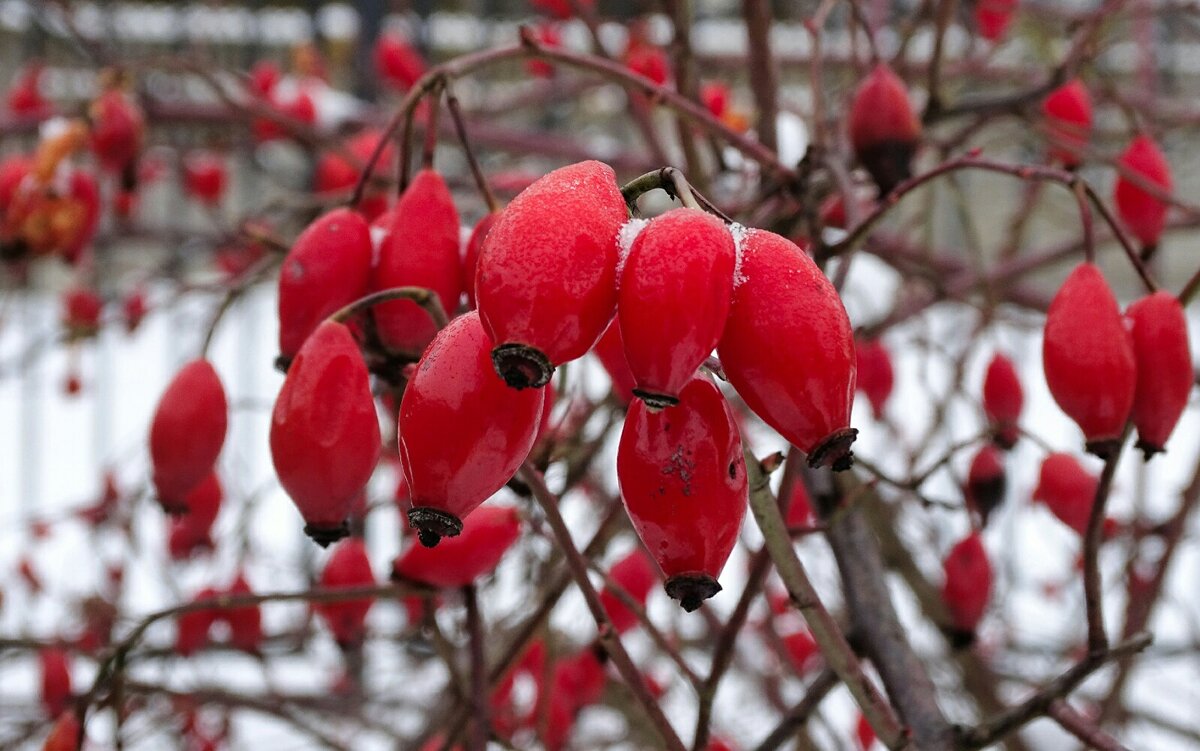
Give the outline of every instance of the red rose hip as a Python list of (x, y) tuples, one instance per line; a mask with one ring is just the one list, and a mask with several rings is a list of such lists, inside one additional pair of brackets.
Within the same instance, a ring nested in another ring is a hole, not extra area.
[(278, 303), (280, 327), (279, 341), (282, 360), (289, 362), (320, 322), (341, 308), (366, 294), (369, 282), (372, 251), (369, 226), (363, 216), (350, 209), (340, 208), (326, 213), (309, 225), (299, 236), (283, 262), (279, 278)]
[[(1157, 246), (1164, 228), (1169, 205), (1161, 198), (1147, 190), (1142, 184), (1158, 189), (1159, 193), (1171, 193), (1173, 185), (1172, 174), (1165, 157), (1156, 143), (1147, 135), (1138, 135), (1130, 144), (1118, 161), (1123, 174), (1118, 175), (1114, 188), (1114, 202), (1121, 220), (1141, 243), (1144, 255)], [(1125, 173), (1132, 174), (1134, 178), (1127, 177)]]
[(1023, 389), (1015, 368), (1011, 360), (1003, 354), (996, 353), (988, 365), (983, 386), (983, 407), (994, 433), (993, 440), (1004, 449), (1010, 449), (1015, 443), (1019, 434), (1018, 422), (1023, 408)]
[[(364, 542), (361, 538), (354, 537), (343, 540), (335, 546), (322, 572), (319, 583), (323, 589), (350, 589), (370, 586), (376, 583)], [(365, 620), (375, 600), (371, 596), (355, 599), (314, 604), (314, 610), (322, 616), (339, 645), (346, 647), (360, 643), (365, 635)]]
[(1088, 522), (1094, 502), (1099, 480), (1085, 469), (1073, 456), (1065, 453), (1052, 453), (1045, 458), (1040, 469), (1038, 484), (1033, 493), (1033, 499), (1044, 503), (1054, 516), (1082, 536), (1086, 533)]
[(348, 534), (347, 520), (353, 504), (374, 471), (381, 449), (380, 433), (366, 365), (346, 325), (325, 320), (305, 342), (292, 365), (274, 406), (270, 434), (272, 459), (281, 483), (306, 521), (305, 532), (323, 547)]
[[(390, 228), (381, 248), (380, 259), (371, 277), (371, 292), (380, 291), (395, 287), (412, 286), (427, 288), (436, 293), (444, 311), (452, 317), (458, 308), (463, 286), (459, 242), (460, 229), (459, 218), (449, 190), (441, 176), (433, 170), (425, 169), (417, 174), (392, 211)], [(415, 360), (434, 337), (438, 328), (427, 312), (411, 300), (394, 300), (377, 305), (372, 310), (379, 338), (387, 349)]]
[(651, 221), (635, 238), (621, 273), (617, 307), (626, 358), (638, 386), (632, 391), (654, 409), (676, 404), (681, 390), (716, 347), (725, 325), (732, 290), (736, 251), (731, 233), (719, 219), (698, 209), (676, 208)]
[(1079, 265), (1068, 277), (1052, 301), (1047, 313), (1043, 343), (1043, 364), (1048, 386), (1056, 402), (1083, 430), (1089, 451), (1104, 456), (1117, 449), (1133, 404), (1137, 374), (1131, 340), (1113, 294), (1099, 269), (1094, 264), (1085, 262)]
[(746, 511), (748, 487), (740, 437), (730, 407), (716, 386), (705, 376), (696, 375), (682, 390), (679, 404), (669, 410), (654, 413), (641, 401), (631, 405), (620, 439), (617, 458), (618, 478), (625, 507), (641, 540), (667, 577), (664, 589), (690, 613), (721, 589), (717, 579), (734, 545)]
[(849, 134), (856, 156), (875, 181), (881, 194), (887, 194), (898, 184), (910, 176), (910, 163), (918, 145), (921, 134), (921, 124), (914, 111), (903, 81), (884, 63), (879, 63), (856, 90), (849, 115)]
[(1060, 162), (1069, 169), (1078, 167), (1091, 136), (1093, 120), (1092, 101), (1087, 89), (1079, 79), (1075, 79), (1054, 90), (1044, 101), (1042, 107), (1047, 135), (1051, 143), (1049, 154), (1051, 160)]
[(1189, 344), (1186, 318), (1180, 302), (1168, 292), (1160, 291), (1134, 302), (1128, 309), (1126, 315), (1131, 324), (1131, 335), (1137, 371), (1137, 376), (1132, 420), (1138, 432), (1138, 445), (1148, 460), (1154, 453), (1162, 451), (1187, 404), (1194, 379), (1194, 374)]
[(171, 382), (158, 403), (149, 434), (149, 444), (154, 483), (160, 502), (168, 512), (178, 513), (185, 510), (185, 497), (210, 474), (218, 458), (227, 432), (228, 407), (224, 389), (216, 372), (208, 361), (199, 358), (184, 366)]
[(399, 409), (398, 436), (401, 463), (413, 504), (407, 515), (422, 544), (433, 548), (442, 537), (458, 535), (462, 529), (462, 519), (511, 479), (533, 447), (545, 397), (540, 389), (517, 392), (508, 388), (495, 371), (490, 356), (492, 344), (475, 311), (456, 318), (440, 332), (423, 355), (404, 392)]
[(942, 598), (950, 613), (955, 629), (962, 633), (962, 640), (969, 643), (986, 610), (990, 595), (992, 580), (991, 566), (980, 533), (973, 532), (953, 547), (944, 561), (945, 578), (942, 591)]
[(850, 447), (857, 432), (849, 424), (856, 383), (856, 356), (851, 328), (845, 309), (832, 284), (798, 246), (781, 236), (761, 230), (748, 230), (743, 241), (739, 283), (735, 285), (730, 313), (718, 351), (726, 376), (749, 406), (765, 422), (806, 453), (811, 467), (830, 465), (836, 470), (848, 469), (852, 462)]
[(879, 339), (868, 341), (858, 341), (855, 346), (857, 375), (856, 388), (866, 396), (871, 406), (873, 415), (876, 420), (881, 419), (894, 386), (894, 372), (889, 351)]
[(611, 168), (597, 161), (586, 161), (555, 170), (530, 185), (503, 210), (484, 243), (476, 273), (476, 299), (484, 329), (495, 344), (493, 359), (497, 371), (512, 388), (540, 387), (550, 380), (554, 367), (584, 355), (598, 339), (614, 316), (617, 294), (618, 231), (629, 215)]
[(500, 506), (481, 506), (463, 518), (463, 529), (459, 535), (443, 541), (435, 548), (429, 548), (415, 540), (396, 560), (393, 567), (393, 579), (414, 581), (442, 588), (463, 587), (495, 569), (503, 556), (518, 538), (520, 531), (520, 520), (516, 508)]

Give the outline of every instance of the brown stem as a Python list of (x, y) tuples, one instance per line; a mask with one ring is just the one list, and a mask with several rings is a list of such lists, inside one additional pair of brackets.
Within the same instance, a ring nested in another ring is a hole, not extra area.
[(1152, 642), (1152, 636), (1147, 633), (1141, 633), (1102, 653), (1090, 653), (1060, 676), (1048, 683), (1023, 702), (981, 726), (961, 732), (960, 745), (967, 749), (979, 749), (990, 745), (1018, 730), (1029, 722), (1046, 715), (1054, 702), (1067, 696), (1087, 678), (1110, 661), (1142, 651)]
[(472, 731), (470, 746), (471, 751), (486, 751), (490, 728), (488, 716), (487, 683), (484, 649), (484, 636), (479, 611), (476, 589), (472, 584), (463, 589), (467, 620), (467, 628), (470, 642), (471, 676)]
[(745, 458), (750, 488), (750, 508), (764, 538), (765, 545), (793, 602), (802, 613), (814, 638), (831, 668), (845, 684), (879, 738), (891, 749), (903, 748), (907, 742), (907, 736), (892, 710), (865, 674), (857, 657), (832, 617), (823, 605), (793, 547), (777, 503), (770, 489), (767, 474), (762, 464), (747, 450)]
[(1108, 643), (1103, 620), (1102, 595), (1102, 584), (1098, 561), (1106, 507), (1122, 447), (1129, 432), (1128, 426), (1120, 439), (1120, 445), (1107, 457), (1095, 494), (1085, 534), (1083, 555), (1085, 602), (1087, 618), (1089, 653), (1101, 653), (1107, 649)]
[(623, 679), (639, 702), (667, 748), (673, 751), (686, 751), (684, 747), (656, 700), (650, 693), (640, 673), (633, 663), (611, 623), (595, 589), (588, 576), (587, 564), (574, 544), (569, 530), (558, 509), (558, 500), (549, 490), (540, 472), (526, 463), (518, 473), (518, 477), (528, 485), (535, 499), (543, 511), (560, 548), (566, 557), (567, 564), (598, 626), (599, 638)]
[(493, 213), (498, 210), (498, 205), (494, 195), (471, 146), (462, 114), (459, 101), (451, 84), (447, 81), (444, 86), (447, 108), (462, 147), (463, 152), (480, 193), (488, 208), (489, 212)]
[(425, 310), (439, 331), (448, 324), (448, 318), (437, 294), (428, 288), (408, 286), (391, 288), (370, 294), (347, 305), (330, 316), (329, 320), (342, 323), (354, 315), (375, 305), (397, 300), (410, 300)]
[(1065, 730), (1082, 742), (1088, 747), (1100, 751), (1129, 751), (1123, 744), (1102, 730), (1074, 709), (1064, 700), (1057, 700), (1050, 705), (1048, 715), (1052, 718)]
[(942, 714), (937, 702), (937, 691), (924, 666), (913, 650), (892, 604), (878, 541), (868, 528), (862, 512), (853, 501), (847, 501), (842, 509), (832, 507), (847, 496), (836, 490), (831, 497), (813, 499), (829, 525), (828, 539), (840, 569), (846, 601), (854, 632), (860, 635), (868, 656), (882, 679), (890, 698), (910, 730), (915, 746), (925, 751), (955, 749), (954, 730)]
[(758, 111), (757, 129), (761, 143), (773, 152), (777, 149), (777, 125), (778, 107), (776, 97), (778, 89), (778, 75), (770, 44), (771, 8), (768, 0), (742, 0), (742, 11), (746, 26), (748, 46), (748, 68), (750, 84)]

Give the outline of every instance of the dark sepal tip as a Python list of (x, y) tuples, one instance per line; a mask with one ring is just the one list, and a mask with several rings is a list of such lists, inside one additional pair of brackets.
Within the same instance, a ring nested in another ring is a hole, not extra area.
[(1143, 452), (1143, 462), (1149, 461), (1156, 454), (1161, 453), (1165, 453), (1165, 447), (1148, 442), (1141, 438), (1136, 444), (1136, 448)]
[(348, 521), (344, 521), (339, 524), (334, 526), (306, 524), (303, 531), (316, 543), (324, 548), (341, 539), (349, 536), (349, 525)]
[(281, 354), (274, 359), (274, 368), (279, 372), (286, 375), (292, 362), (292, 358)]
[(545, 386), (553, 375), (555, 368), (544, 353), (534, 347), (518, 343), (506, 343), (495, 347), (492, 352), (492, 360), (497, 373), (509, 387), (519, 390), (526, 388), (539, 388)]
[(408, 511), (408, 517), (410, 524), (417, 532), (418, 540), (424, 547), (431, 548), (436, 547), (443, 537), (453, 537), (460, 534), (463, 526), (462, 522), (458, 517), (443, 510), (427, 507), (414, 507)]
[(1120, 450), (1122, 443), (1121, 439), (1117, 438), (1088, 441), (1085, 445), (1086, 451), (1106, 461), (1117, 454)]
[(687, 612), (693, 612), (699, 608), (703, 602), (720, 592), (722, 588), (715, 578), (709, 575), (701, 573), (686, 573), (673, 576), (667, 579), (664, 586), (665, 590), (670, 597), (679, 601), (681, 607)]
[(856, 439), (858, 431), (854, 428), (844, 428), (832, 433), (817, 444), (808, 457), (808, 463), (811, 468), (819, 468), (823, 466), (831, 466), (834, 471), (844, 471), (850, 469), (853, 465), (853, 454), (850, 448)]
[(635, 396), (642, 400), (651, 410), (656, 411), (672, 406), (676, 406), (679, 402), (678, 398), (670, 395), (655, 393), (636, 388), (631, 390)]

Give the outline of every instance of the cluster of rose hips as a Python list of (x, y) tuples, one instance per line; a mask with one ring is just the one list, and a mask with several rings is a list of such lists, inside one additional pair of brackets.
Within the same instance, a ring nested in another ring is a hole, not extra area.
[[(836, 291), (801, 248), (774, 233), (730, 226), (697, 208), (679, 208), (649, 222), (629, 221), (629, 208), (610, 167), (586, 161), (548, 173), (477, 229), (466, 261), (459, 256), (458, 215), (443, 179), (431, 168), (418, 173), (394, 207), (376, 218), (377, 251), (365, 216), (353, 209), (336, 209), (315, 220), (298, 238), (283, 265), (279, 283), (280, 348), (288, 374), (273, 411), (270, 443), (276, 471), (315, 540), (326, 545), (348, 534), (348, 521), (382, 453), (370, 370), (391, 369), (391, 383), (402, 389), (397, 412), (399, 459), (410, 502), (407, 517), (424, 546), (470, 532), (477, 507), (510, 481), (529, 456), (547, 412), (547, 388), (554, 368), (596, 349), (639, 399), (630, 408), (620, 443), (618, 473), (627, 509), (643, 542), (668, 578), (667, 590), (691, 610), (719, 589), (716, 579), (735, 542), (746, 505), (747, 481), (739, 432), (725, 397), (701, 367), (716, 349), (726, 377), (750, 407), (808, 455), (812, 466), (848, 467), (854, 432), (848, 425), (854, 391), (855, 353), (849, 322)], [(184, 368), (162, 399), (150, 435), (157, 496), (168, 511), (190, 511), (221, 450), (228, 409), (217, 373), (202, 359)], [(439, 575), (412, 548), (397, 561), (395, 575), (441, 585), (466, 583), (493, 565), (515, 537), (516, 516), (506, 509), (508, 525), (478, 523), (490, 529), (468, 558), (488, 565), (457, 575), (453, 567)], [(464, 311), (441, 329), (417, 295), (391, 295), (395, 289), (433, 293), (441, 307), (457, 313), (466, 278), (477, 310)], [(372, 293), (382, 294), (369, 309), (330, 316)]]

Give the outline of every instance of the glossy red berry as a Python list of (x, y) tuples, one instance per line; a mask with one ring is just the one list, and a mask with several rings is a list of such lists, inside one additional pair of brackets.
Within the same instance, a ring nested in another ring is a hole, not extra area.
[(75, 751), (80, 745), (80, 738), (82, 731), (75, 710), (67, 709), (60, 713), (42, 747), (42, 751)]
[(369, 227), (363, 216), (349, 209), (339, 208), (326, 213), (311, 224), (300, 234), (283, 262), (279, 277), (278, 304), (280, 327), (279, 339), (281, 358), (289, 362), (320, 322), (341, 308), (366, 294), (370, 277), (372, 250)]
[(728, 86), (721, 82), (707, 82), (700, 85), (699, 96), (701, 102), (713, 117), (720, 119), (724, 116), (729, 106), (730, 94)]
[(1139, 434), (1138, 446), (1148, 458), (1155, 453), (1162, 451), (1188, 402), (1194, 378), (1186, 319), (1180, 302), (1168, 292), (1159, 291), (1133, 303), (1127, 311), (1137, 370), (1137, 378), (1132, 420)]
[(111, 89), (101, 94), (92, 104), (89, 110), (91, 129), (92, 148), (102, 165), (111, 172), (121, 173), (130, 167), (141, 149), (144, 136), (144, 118), (140, 109), (126, 93), (119, 89)]
[[(326, 589), (350, 589), (370, 586), (376, 583), (364, 543), (361, 538), (347, 538), (336, 545), (321, 574), (320, 585)], [(315, 603), (313, 607), (324, 619), (335, 639), (343, 647), (360, 643), (365, 635), (365, 621), (375, 598), (368, 597), (334, 602)]]
[(301, 348), (292, 365), (274, 406), (270, 434), (271, 456), (281, 483), (306, 521), (305, 532), (323, 547), (349, 533), (347, 519), (354, 503), (373, 472), (381, 450), (380, 431), (366, 365), (347, 326), (327, 320), (321, 323)]
[(793, 485), (791, 499), (787, 510), (786, 523), (789, 529), (811, 527), (816, 519), (807, 488), (798, 477)]
[(873, 415), (876, 420), (881, 419), (894, 385), (894, 373), (890, 353), (879, 338), (868, 341), (856, 341), (855, 347), (857, 376), (856, 381), (856, 388), (866, 396), (871, 406)]
[(853, 460), (850, 448), (857, 431), (849, 427), (856, 382), (856, 355), (849, 319), (833, 285), (798, 246), (777, 234), (753, 229), (745, 232), (730, 313), (718, 351), (726, 376), (753, 411), (791, 443), (807, 453), (810, 466), (832, 465), (835, 470), (847, 469)]
[(996, 42), (1004, 36), (1010, 26), (1018, 4), (1017, 0), (980, 0), (975, 5), (974, 10), (975, 22), (980, 35), (985, 39), (992, 42)]
[(425, 73), (425, 64), (419, 53), (405, 40), (394, 34), (380, 34), (374, 50), (374, 60), (377, 74), (387, 86), (401, 92), (405, 92), (415, 84)]
[(183, 161), (184, 185), (189, 195), (201, 202), (210, 205), (217, 205), (224, 194), (227, 180), (227, 174), (224, 161), (218, 154), (207, 151), (195, 151), (186, 155)]
[(949, 553), (943, 563), (945, 578), (942, 590), (942, 598), (949, 612), (955, 629), (965, 635), (974, 633), (986, 610), (989, 601), (992, 582), (992, 573), (986, 549), (978, 532), (973, 532), (954, 546)]
[[(463, 286), (460, 252), (460, 222), (450, 192), (441, 176), (430, 168), (418, 172), (392, 211), (392, 221), (371, 279), (371, 291), (380, 291), (395, 287), (412, 286), (428, 288), (437, 294), (444, 311), (452, 316), (458, 308)], [(376, 305), (372, 310), (379, 338), (389, 350), (416, 359), (433, 338), (438, 328), (427, 312), (411, 300), (397, 300)]]
[(610, 377), (613, 393), (627, 406), (634, 399), (633, 392), (636, 383), (626, 358), (623, 340), (618, 317), (614, 319), (594, 346), (593, 351)]
[(462, 518), (463, 528), (460, 534), (443, 541), (435, 548), (429, 548), (413, 539), (408, 547), (396, 560), (393, 567), (393, 578), (421, 583), (440, 588), (453, 588), (466, 586), (494, 570), (520, 533), (520, 518), (515, 508), (503, 506), (481, 506)]
[(1093, 111), (1091, 97), (1081, 80), (1074, 79), (1054, 90), (1044, 101), (1042, 107), (1047, 135), (1050, 142), (1049, 158), (1069, 168), (1076, 168), (1081, 161), (1091, 136), (1093, 124)]
[(1137, 373), (1131, 339), (1112, 292), (1099, 269), (1093, 264), (1085, 262), (1080, 264), (1068, 277), (1052, 301), (1047, 313), (1043, 343), (1043, 364), (1048, 386), (1057, 403), (1082, 429), (1090, 451), (1102, 456), (1116, 448), (1133, 405)]
[[(609, 571), (610, 578), (638, 603), (644, 607), (650, 591), (659, 579), (653, 564), (642, 548), (638, 547), (614, 564)], [(637, 615), (617, 593), (607, 586), (600, 593), (600, 601), (612, 624), (617, 633), (624, 633), (638, 624)]]
[(737, 538), (747, 505), (747, 480), (741, 441), (731, 409), (717, 387), (707, 377), (696, 375), (682, 390), (678, 406), (656, 413), (639, 401), (631, 406), (622, 431), (617, 458), (618, 478), (625, 507), (641, 540), (667, 577), (664, 589), (690, 613), (721, 589), (717, 580)]
[(993, 445), (989, 444), (982, 447), (974, 457), (969, 468), (964, 494), (968, 506), (980, 516), (982, 526), (986, 526), (993, 511), (1003, 502), (1007, 485), (1003, 454)]
[[(368, 162), (384, 135), (380, 130), (369, 128), (349, 139), (345, 144), (344, 149), (348, 156), (340, 150), (324, 154), (318, 161), (314, 170), (313, 183), (314, 190), (319, 196), (332, 198), (348, 196), (359, 180), (362, 166)], [(370, 222), (387, 210), (388, 198), (387, 192), (381, 188), (367, 187), (356, 209)], [(390, 165), (395, 163), (395, 147), (390, 141), (385, 145), (377, 161), (378, 165)]]
[(78, 339), (93, 336), (99, 331), (101, 314), (103, 309), (103, 301), (95, 291), (85, 287), (75, 286), (64, 292), (62, 299), (62, 323), (69, 339)]
[(634, 393), (654, 409), (676, 404), (681, 390), (716, 347), (725, 325), (732, 291), (736, 251), (732, 235), (719, 219), (698, 209), (678, 207), (649, 222), (633, 242), (621, 272), (617, 306), (626, 359), (637, 383)]
[(69, 662), (70, 658), (66, 651), (58, 647), (45, 647), (39, 651), (39, 660), (41, 679), (41, 701), (47, 715), (51, 717), (56, 716), (65, 709), (72, 696), (72, 682)]
[(660, 48), (652, 44), (639, 40), (635, 40), (630, 43), (625, 55), (625, 62), (628, 68), (634, 72), (649, 79), (659, 86), (665, 85), (671, 77), (671, 69), (665, 52)]
[(1033, 499), (1042, 502), (1061, 521), (1082, 536), (1086, 531), (1099, 480), (1089, 472), (1071, 455), (1063, 453), (1052, 453), (1043, 461), (1040, 471), (1038, 484), (1033, 493)]
[(1003, 448), (1010, 449), (1015, 443), (1019, 435), (1018, 423), (1023, 407), (1024, 395), (1021, 383), (1012, 361), (1005, 355), (998, 353), (993, 356), (987, 368), (983, 385), (983, 408), (992, 428), (994, 441)]
[(921, 136), (921, 124), (912, 106), (905, 84), (886, 63), (879, 63), (856, 90), (849, 115), (849, 127), (850, 139), (858, 159), (871, 175), (882, 194), (888, 193), (898, 184), (910, 176), (910, 164)]
[[(1148, 135), (1136, 136), (1118, 161), (1121, 171), (1116, 180), (1114, 188), (1114, 201), (1119, 217), (1146, 250), (1157, 246), (1163, 231), (1169, 206), (1159, 195), (1172, 192), (1173, 182), (1170, 166), (1158, 145)], [(1146, 186), (1157, 191), (1157, 195), (1150, 192)]]
[[(228, 608), (223, 612), (230, 628), (230, 640), (235, 648), (248, 652), (257, 652), (263, 637), (260, 606), (255, 605)], [(243, 573), (238, 573), (227, 592), (231, 596), (250, 595), (254, 593)]]
[(821, 654), (818, 646), (809, 633), (803, 630), (798, 630), (787, 634), (781, 637), (785, 652), (794, 669), (802, 676), (814, 667), (818, 662)]
[(477, 223), (470, 236), (467, 245), (463, 265), (463, 277), (466, 288), (469, 309), (476, 308), (475, 282), (479, 256), (485, 239), (500, 215), (500, 212), (490, 212)]
[[(221, 614), (216, 607), (203, 607), (182, 613), (176, 618), (177, 628), (175, 652), (181, 656), (190, 656), (207, 644), (212, 626), (220, 620)], [(200, 602), (213, 600), (221, 594), (215, 589), (210, 587), (203, 589), (196, 593), (193, 602)]]
[(149, 310), (145, 292), (141, 287), (136, 287), (125, 296), (122, 302), (122, 317), (126, 332), (130, 334), (134, 333)]
[(617, 234), (629, 215), (611, 167), (596, 161), (586, 161), (555, 170), (530, 185), (505, 208), (488, 235), (479, 258), (476, 280), (477, 305), (484, 328), (495, 345), (493, 357), (497, 371), (514, 388), (539, 387), (548, 382), (555, 366), (580, 357), (592, 347), (612, 319), (616, 307)]
[(154, 482), (159, 500), (165, 510), (175, 513), (184, 511), (186, 495), (209, 475), (217, 461), (225, 439), (228, 419), (228, 407), (224, 390), (218, 375), (208, 361), (199, 358), (185, 365), (168, 386), (158, 404), (150, 429), (149, 442)]
[(442, 537), (458, 535), (462, 528), (462, 519), (510, 480), (533, 447), (545, 397), (541, 390), (512, 391), (495, 372), (490, 357), (492, 344), (475, 311), (456, 318), (440, 332), (423, 355), (404, 392), (399, 409), (398, 436), (400, 457), (413, 505), (407, 514), (422, 543), (432, 548)]

